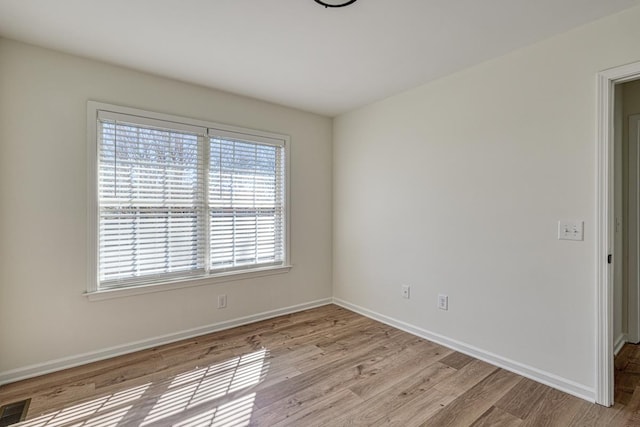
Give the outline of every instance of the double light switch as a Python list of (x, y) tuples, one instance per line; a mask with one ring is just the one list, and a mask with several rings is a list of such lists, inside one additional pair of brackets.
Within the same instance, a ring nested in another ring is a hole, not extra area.
[(558, 224), (558, 240), (567, 240), (582, 241), (583, 237), (584, 221), (571, 221), (561, 220)]

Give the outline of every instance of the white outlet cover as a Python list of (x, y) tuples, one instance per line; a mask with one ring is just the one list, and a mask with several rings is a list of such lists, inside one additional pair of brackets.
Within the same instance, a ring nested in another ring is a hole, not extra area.
[(406, 299), (410, 299), (410, 286), (408, 285), (402, 285), (401, 291), (402, 297)]
[(219, 295), (218, 298), (218, 307), (219, 309), (226, 308), (227, 304), (227, 296), (225, 295)]
[(440, 294), (439, 296), (438, 294), (438, 308), (442, 310), (448, 310), (448, 297), (449, 296)]

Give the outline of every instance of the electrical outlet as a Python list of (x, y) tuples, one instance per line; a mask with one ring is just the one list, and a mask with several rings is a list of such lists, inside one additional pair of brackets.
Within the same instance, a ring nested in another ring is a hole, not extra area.
[(442, 310), (448, 310), (448, 296), (446, 295), (441, 294), (439, 295), (438, 296), (438, 308)]
[(408, 299), (410, 298), (410, 286), (408, 285), (402, 285), (401, 290), (401, 294), (403, 298)]
[(222, 309), (227, 307), (227, 296), (225, 295), (219, 295), (218, 298), (218, 309)]

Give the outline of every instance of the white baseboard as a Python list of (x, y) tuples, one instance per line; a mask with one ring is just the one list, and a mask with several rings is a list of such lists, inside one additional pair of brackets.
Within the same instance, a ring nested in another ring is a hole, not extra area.
[(360, 314), (417, 336), (442, 345), (459, 352), (528, 378), (551, 387), (588, 401), (595, 402), (595, 389), (524, 364), (503, 357), (464, 343), (401, 321), (365, 308), (334, 297), (333, 303)]
[(627, 338), (627, 334), (621, 333), (617, 338), (614, 344), (614, 356), (617, 356), (620, 351), (624, 345), (628, 340)]
[(0, 372), (0, 385), (38, 376), (61, 370), (126, 354), (194, 337), (276, 317), (326, 305), (332, 303), (332, 298), (323, 299), (260, 313), (183, 331), (160, 336), (100, 350), (54, 360), (8, 371)]

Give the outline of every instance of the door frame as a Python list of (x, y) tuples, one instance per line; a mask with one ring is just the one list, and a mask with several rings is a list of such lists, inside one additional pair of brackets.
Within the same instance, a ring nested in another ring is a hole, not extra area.
[(606, 406), (612, 406), (614, 395), (613, 314), (613, 269), (608, 262), (608, 256), (613, 253), (615, 231), (614, 192), (614, 101), (615, 85), (640, 78), (640, 62), (629, 64), (602, 71), (597, 75), (597, 142), (596, 225), (596, 341), (595, 362), (596, 366), (595, 397), (596, 403)]

